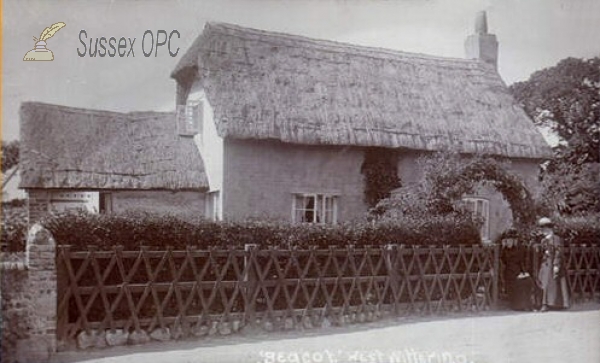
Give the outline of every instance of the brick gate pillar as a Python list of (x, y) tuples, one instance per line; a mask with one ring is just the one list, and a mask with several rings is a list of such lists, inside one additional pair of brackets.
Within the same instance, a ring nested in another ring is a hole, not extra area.
[(26, 264), (28, 268), (28, 289), (30, 293), (32, 310), (30, 317), (31, 324), (29, 338), (19, 343), (18, 354), (23, 361), (40, 362), (47, 361), (56, 350), (57, 290), (56, 255), (56, 243), (50, 232), (37, 223), (30, 228), (28, 235), (26, 249)]

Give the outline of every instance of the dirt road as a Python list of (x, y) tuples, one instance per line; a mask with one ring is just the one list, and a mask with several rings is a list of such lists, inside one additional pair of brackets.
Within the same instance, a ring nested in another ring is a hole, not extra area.
[(540, 313), (498, 313), (494, 315), (414, 322), (399, 322), (389, 321), (370, 326), (320, 329), (319, 331), (278, 335), (274, 334), (231, 337), (202, 342), (168, 343), (142, 347), (130, 347), (98, 351), (86, 354), (63, 353), (55, 358), (55, 362), (76, 361), (91, 363), (184, 363), (216, 362), (267, 363), (337, 363), (348, 362), (377, 363), (392, 362), (403, 363), (474, 362), (478, 363), (537, 362), (550, 363), (555, 362), (600, 363), (600, 304), (589, 304), (569, 311)]

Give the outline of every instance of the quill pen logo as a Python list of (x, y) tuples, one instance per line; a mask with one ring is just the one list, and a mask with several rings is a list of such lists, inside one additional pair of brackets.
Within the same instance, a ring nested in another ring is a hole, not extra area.
[(51, 38), (56, 32), (67, 25), (63, 22), (57, 22), (49, 27), (45, 28), (41, 34), (39, 39), (34, 37), (35, 44), (35, 48), (26, 53), (22, 61), (53, 61), (54, 57), (52, 51), (46, 48), (47, 44), (47, 40)]

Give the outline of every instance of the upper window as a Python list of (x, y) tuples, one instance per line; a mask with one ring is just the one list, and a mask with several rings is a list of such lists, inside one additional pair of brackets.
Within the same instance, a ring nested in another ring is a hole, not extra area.
[(338, 197), (333, 195), (317, 194), (294, 194), (293, 199), (292, 215), (294, 223), (314, 223), (333, 224), (337, 223), (337, 204)]
[(486, 242), (490, 242), (489, 229), (489, 201), (486, 199), (469, 197), (462, 200), (465, 202), (468, 209), (474, 216), (480, 216), (483, 220), (483, 224), (481, 227), (480, 233), (482, 241)]
[(199, 100), (188, 100), (187, 104), (185, 105), (178, 106), (177, 113), (177, 121), (178, 133), (181, 135), (187, 135), (192, 136), (202, 132), (203, 101)]

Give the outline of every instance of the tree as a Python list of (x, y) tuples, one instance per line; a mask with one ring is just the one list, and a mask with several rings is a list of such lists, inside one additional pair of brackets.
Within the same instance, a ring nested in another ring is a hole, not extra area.
[(546, 213), (552, 213), (556, 211), (564, 215), (583, 214), (587, 214), (591, 212), (600, 212), (600, 163), (585, 163), (581, 165), (576, 165), (560, 159), (554, 161), (553, 166), (551, 171), (547, 170), (543, 171), (541, 180), (543, 192), (541, 201), (546, 208)]
[(554, 149), (554, 158), (547, 163), (541, 176), (543, 188), (543, 200), (549, 209), (564, 214), (583, 214), (591, 212), (600, 212), (600, 178), (598, 174), (600, 159), (600, 56), (586, 60), (573, 58), (562, 59), (556, 66), (536, 72), (526, 81), (516, 83), (510, 87), (510, 91), (536, 125), (548, 127), (558, 135), (560, 142)]
[(580, 165), (591, 162), (600, 162), (600, 56), (586, 60), (573, 58), (568, 58), (561, 61), (555, 66), (533, 73), (527, 81), (515, 83), (510, 87), (510, 91), (536, 125), (543, 125), (552, 129), (561, 138), (561, 143), (555, 150), (556, 160), (564, 160), (575, 165)]
[(9, 170), (13, 167), (18, 164), (19, 156), (19, 141), (15, 141), (7, 142), (2, 141), (1, 150), (1, 168), (2, 174)]

